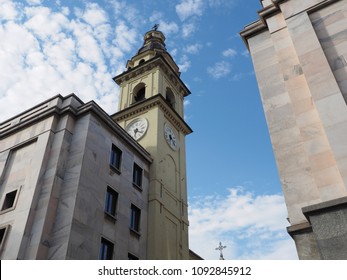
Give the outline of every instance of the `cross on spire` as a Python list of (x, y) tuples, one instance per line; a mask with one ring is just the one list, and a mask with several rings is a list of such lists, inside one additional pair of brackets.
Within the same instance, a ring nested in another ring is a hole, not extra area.
[(224, 249), (228, 246), (223, 246), (221, 242), (219, 242), (219, 247), (218, 247), (214, 250), (219, 250), (220, 252), (220, 256), (219, 260), (224, 260), (223, 253), (222, 254), (223, 249)]
[(155, 24), (152, 28), (152, 30), (157, 31), (159, 27), (159, 24)]

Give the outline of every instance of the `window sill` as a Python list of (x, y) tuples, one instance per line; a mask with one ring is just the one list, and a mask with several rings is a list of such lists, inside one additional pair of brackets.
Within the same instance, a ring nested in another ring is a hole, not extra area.
[(140, 232), (136, 231), (135, 229), (129, 228), (131, 234), (138, 238), (140, 238), (141, 235)]
[(118, 174), (122, 174), (121, 173), (120, 169), (119, 169), (116, 167), (110, 164), (111, 165), (109, 165), (111, 170)]
[(105, 211), (104, 210), (104, 214), (105, 218), (115, 223), (117, 220), (117, 216), (115, 215), (113, 215)]
[(138, 191), (142, 192), (143, 191), (142, 187), (133, 182), (133, 187), (135, 187)]
[(0, 215), (1, 215), (14, 210), (15, 208), (15, 206), (11, 206), (13, 207), (7, 208), (5, 209), (0, 211)]

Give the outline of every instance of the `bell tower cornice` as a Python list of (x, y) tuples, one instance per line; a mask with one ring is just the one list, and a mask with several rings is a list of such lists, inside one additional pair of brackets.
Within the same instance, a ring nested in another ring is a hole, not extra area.
[(111, 116), (114, 121), (118, 122), (136, 117), (136, 116), (140, 115), (154, 107), (157, 106), (163, 111), (167, 119), (174, 125), (177, 130), (182, 132), (185, 136), (193, 132), (193, 131), (185, 121), (180, 117), (178, 113), (171, 108), (163, 97), (162, 95), (157, 95), (145, 100), (141, 102), (136, 103), (129, 107), (119, 112), (118, 112)]
[(115, 77), (112, 79), (119, 85), (125, 82), (129, 82), (130, 80), (135, 78), (152, 69), (158, 67), (160, 67), (172, 83), (176, 88), (178, 92), (182, 94), (184, 97), (188, 96), (191, 92), (182, 81), (176, 72), (162, 55), (157, 55), (149, 60), (135, 67), (130, 69)]

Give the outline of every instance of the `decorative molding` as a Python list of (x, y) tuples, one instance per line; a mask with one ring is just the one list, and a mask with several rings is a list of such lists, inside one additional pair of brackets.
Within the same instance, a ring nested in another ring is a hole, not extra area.
[(163, 112), (168, 120), (174, 125), (176, 129), (180, 131), (186, 135), (192, 133), (192, 129), (188, 125), (178, 114), (178, 113), (171, 108), (161, 94), (158, 94), (150, 98), (137, 103), (111, 116), (114, 121), (117, 122), (131, 118), (132, 118), (145, 112), (156, 106), (158, 106)]
[[(244, 42), (248, 49), (249, 49), (248, 39), (266, 30), (268, 30), (268, 25), (267, 27), (266, 19), (276, 14), (281, 12), (279, 6), (277, 2), (271, 1), (274, 2), (270, 5), (265, 7), (259, 11), (258, 12), (259, 19), (256, 21), (249, 24), (245, 26), (243, 30), (239, 33)], [(286, 1), (288, 0), (281, 0), (281, 2)]]
[(310, 223), (308, 222), (303, 222), (303, 223), (292, 225), (287, 227), (287, 231), (290, 236), (294, 239), (294, 236), (299, 234), (306, 233), (312, 233), (312, 228)]
[[(124, 141), (135, 151), (140, 154), (143, 158), (149, 162), (153, 162), (149, 153), (136, 141), (105, 112), (98, 104), (93, 101), (84, 104), (75, 94), (71, 94), (65, 97), (58, 95), (18, 115), (14, 118), (10, 119), (10, 125), (2, 122), (3, 128), (0, 132), (0, 140), (11, 134), (12, 134), (52, 116), (60, 116), (69, 115), (74, 118), (77, 118), (88, 114), (92, 114), (100, 120), (106, 127), (107, 125), (115, 135)], [(46, 107), (41, 110), (36, 110), (42, 106)], [(43, 106), (47, 103), (53, 104), (50, 106)], [(23, 116), (27, 116), (30, 115), (30, 118), (23, 118)], [(30, 139), (31, 142), (34, 139)], [(24, 119), (21, 121), (17, 120)]]
[[(258, 12), (259, 19), (256, 21), (249, 24), (245, 26), (243, 30), (239, 33), (244, 42), (248, 49), (249, 49), (248, 39), (268, 29), (266, 21), (268, 18), (273, 16), (281, 12), (280, 4), (287, 2), (292, 0), (272, 0), (272, 4), (267, 6), (260, 10)], [(318, 9), (319, 8), (341, 0), (325, 0), (305, 10), (309, 13)]]
[(132, 79), (137, 77), (142, 74), (151, 70), (157, 67), (160, 67), (175, 87), (178, 92), (184, 96), (188, 96), (190, 93), (189, 89), (185, 85), (169, 64), (168, 64), (161, 54), (144, 63), (129, 70), (124, 72), (112, 79), (119, 85)]

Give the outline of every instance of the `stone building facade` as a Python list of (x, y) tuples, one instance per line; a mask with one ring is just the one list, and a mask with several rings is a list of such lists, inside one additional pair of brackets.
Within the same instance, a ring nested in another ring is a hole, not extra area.
[[(1, 259), (89, 259), (108, 258), (123, 259), (134, 258), (145, 259), (147, 255), (147, 230), (149, 171), (152, 160), (149, 154), (108, 116), (96, 103), (90, 102), (85, 104), (73, 94), (65, 97), (57, 96), (1, 124), (0, 161), (1, 179), (1, 204), (0, 221), (2, 233), (1, 240)], [(133, 186), (133, 166), (138, 166), (143, 172), (141, 186)], [(131, 214), (134, 209), (140, 211), (140, 224), (129, 226)], [(121, 153), (119, 163), (115, 158), (117, 152)]]
[(197, 255), (188, 249), (188, 224), (185, 148), (185, 136), (192, 131), (183, 118), (183, 100), (190, 92), (181, 80), (179, 70), (165, 47), (165, 37), (159, 30), (153, 29), (145, 34), (143, 46), (128, 63), (126, 71), (113, 79), (121, 86), (120, 108), (118, 112), (111, 116), (106, 113), (93, 101), (84, 104), (74, 93), (65, 97), (58, 95), (0, 124), (0, 259), (200, 259)]
[(298, 253), (300, 259), (347, 259), (347, 85), (347, 0), (265, 0), (261, 2), (263, 7), (258, 13), (260, 19), (248, 25), (240, 33), (251, 54), (266, 118), (288, 211), (289, 226), (288, 231), (295, 241)]

